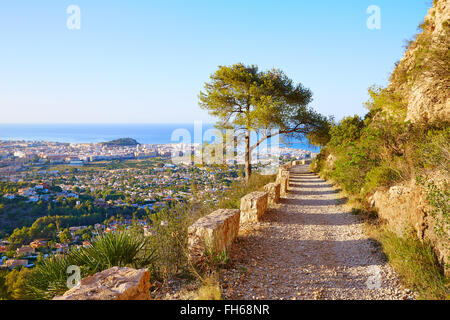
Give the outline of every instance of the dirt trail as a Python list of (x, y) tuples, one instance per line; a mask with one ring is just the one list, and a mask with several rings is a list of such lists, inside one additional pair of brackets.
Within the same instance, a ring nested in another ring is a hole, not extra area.
[(376, 244), (365, 235), (361, 221), (349, 211), (340, 195), (330, 184), (309, 172), (306, 166), (299, 166), (291, 169), (290, 187), (288, 196), (275, 208), (271, 209), (257, 226), (239, 237), (239, 244), (235, 246), (231, 254), (234, 267), (223, 272), (221, 279), (225, 299), (412, 299), (413, 295), (409, 290), (401, 287), (398, 278), (384, 259)]

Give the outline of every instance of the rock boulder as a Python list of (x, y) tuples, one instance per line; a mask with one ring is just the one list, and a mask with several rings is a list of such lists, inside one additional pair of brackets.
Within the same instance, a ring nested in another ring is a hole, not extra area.
[(52, 300), (150, 300), (150, 271), (146, 269), (138, 269), (114, 267), (82, 279), (80, 285), (69, 290), (61, 296), (57, 296)]

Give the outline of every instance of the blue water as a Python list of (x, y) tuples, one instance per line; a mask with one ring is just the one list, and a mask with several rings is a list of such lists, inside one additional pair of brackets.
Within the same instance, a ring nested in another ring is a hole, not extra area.
[[(53, 142), (78, 143), (95, 143), (109, 141), (121, 138), (132, 138), (143, 144), (163, 144), (177, 142), (181, 141), (171, 141), (171, 137), (174, 130), (179, 129), (185, 129), (189, 131), (193, 142), (202, 143), (201, 137), (194, 135), (194, 123), (175, 123), (173, 124), (0, 124), (0, 140), (48, 141)], [(301, 141), (293, 141), (289, 147), (317, 152), (320, 149)], [(203, 123), (201, 128), (203, 133), (207, 130), (213, 128), (214, 125), (209, 123)]]

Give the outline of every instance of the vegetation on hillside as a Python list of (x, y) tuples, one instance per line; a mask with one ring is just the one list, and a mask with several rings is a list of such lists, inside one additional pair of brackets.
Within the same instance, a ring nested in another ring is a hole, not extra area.
[(108, 146), (135, 146), (140, 144), (134, 139), (130, 138), (120, 138), (122, 139), (118, 139), (107, 142), (103, 142), (102, 144)]
[[(449, 197), (450, 193), (448, 179), (450, 171), (450, 130), (448, 122), (443, 121), (425, 122), (414, 122), (406, 121), (407, 107), (405, 93), (418, 79), (426, 74), (441, 83), (450, 83), (448, 50), (439, 45), (431, 46), (431, 29), (427, 21), (421, 28), (421, 33), (407, 46), (414, 58), (402, 60), (393, 72), (390, 85), (386, 88), (374, 87), (369, 89), (370, 100), (365, 104), (369, 111), (364, 118), (357, 116), (347, 117), (337, 123), (331, 122), (328, 132), (321, 136), (324, 147), (311, 166), (312, 170), (337, 183), (354, 201), (356, 205), (368, 212), (373, 213), (368, 200), (377, 190), (382, 190), (403, 182), (417, 181), (416, 185), (423, 188), (427, 201), (431, 208), (427, 214), (435, 218), (436, 235), (444, 240), (448, 240), (450, 229)], [(434, 298), (441, 299), (449, 296), (449, 280), (443, 276), (443, 267), (437, 260), (429, 243), (420, 241), (416, 235), (411, 234), (401, 237), (388, 231), (380, 223), (375, 237), (380, 241), (387, 256), (407, 283), (417, 289), (423, 298)], [(439, 40), (448, 43), (448, 38)]]
[[(229, 190), (225, 192), (219, 205), (215, 205), (203, 198), (197, 203), (179, 203), (156, 213), (149, 214), (148, 219), (153, 227), (151, 236), (145, 236), (141, 225), (134, 224), (127, 230), (121, 230), (115, 233), (108, 233), (92, 240), (92, 245), (71, 250), (67, 255), (55, 255), (48, 259), (38, 259), (35, 269), (17, 269), (11, 272), (0, 272), (0, 299), (50, 299), (67, 291), (67, 268), (71, 265), (80, 266), (82, 277), (107, 269), (113, 266), (128, 266), (136, 268), (146, 267), (151, 270), (153, 280), (166, 280), (176, 275), (192, 277), (199, 276), (198, 270), (187, 262), (187, 228), (193, 221), (219, 208), (239, 208), (240, 198), (250, 192), (262, 189), (265, 184), (273, 181), (275, 177), (253, 174), (248, 184), (233, 183)], [(205, 283), (200, 289), (199, 295), (204, 298), (220, 299), (220, 290), (208, 276), (200, 276)], [(213, 269), (221, 266), (218, 264), (210, 264)]]

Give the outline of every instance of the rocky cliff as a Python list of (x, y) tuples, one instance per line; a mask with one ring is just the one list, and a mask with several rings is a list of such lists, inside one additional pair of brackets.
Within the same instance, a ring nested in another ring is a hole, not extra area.
[[(409, 43), (403, 59), (399, 63), (391, 76), (389, 90), (402, 97), (407, 108), (406, 113), (406, 120), (417, 126), (431, 126), (450, 122), (450, 57), (449, 53), (450, 43), (450, 0), (435, 0), (424, 21), (420, 27), (422, 31)], [(450, 273), (449, 265), (450, 261), (450, 239), (448, 233), (448, 225), (441, 226), (437, 225), (438, 221), (445, 221), (444, 217), (431, 214), (433, 210), (427, 198), (425, 186), (421, 186), (416, 183), (417, 172), (411, 180), (402, 182), (387, 189), (378, 190), (369, 200), (378, 210), (379, 214), (397, 234), (402, 234), (406, 228), (413, 227), (419, 238), (431, 243), (441, 264), (445, 267), (446, 273)], [(432, 168), (426, 175), (428, 181), (432, 181), (442, 188), (448, 188), (445, 184), (448, 179), (448, 171)]]
[(420, 27), (422, 31), (409, 43), (403, 59), (399, 63), (392, 75), (390, 89), (402, 95), (407, 105), (407, 112), (406, 119), (414, 123), (432, 123), (444, 121), (450, 121), (450, 57), (449, 53), (450, 41), (450, 0), (435, 0), (433, 6), (429, 11), (423, 23)]
[(350, 117), (334, 126), (330, 132), (331, 140), (318, 156), (311, 169), (325, 177), (333, 179), (347, 192), (360, 200), (367, 201), (377, 209), (379, 216), (391, 230), (401, 236), (412, 226), (420, 239), (431, 244), (437, 257), (447, 274), (450, 274), (450, 221), (449, 214), (450, 132), (448, 124), (450, 120), (450, 0), (435, 0), (424, 21), (420, 27), (421, 31), (408, 43), (403, 59), (399, 62), (391, 76), (389, 86), (376, 92), (371, 90), (371, 100), (367, 104), (370, 111), (364, 121)]
[[(427, 191), (421, 186), (417, 185), (417, 181), (413, 179), (391, 187), (386, 190), (378, 190), (369, 200), (372, 206), (376, 207), (380, 218), (384, 220), (391, 230), (400, 236), (407, 232), (409, 228), (413, 228), (418, 238), (431, 244), (438, 260), (443, 267), (446, 274), (450, 276), (450, 249), (449, 226), (446, 222), (442, 212), (435, 212), (427, 199)], [(433, 182), (442, 187), (445, 180), (444, 176), (433, 176)]]

